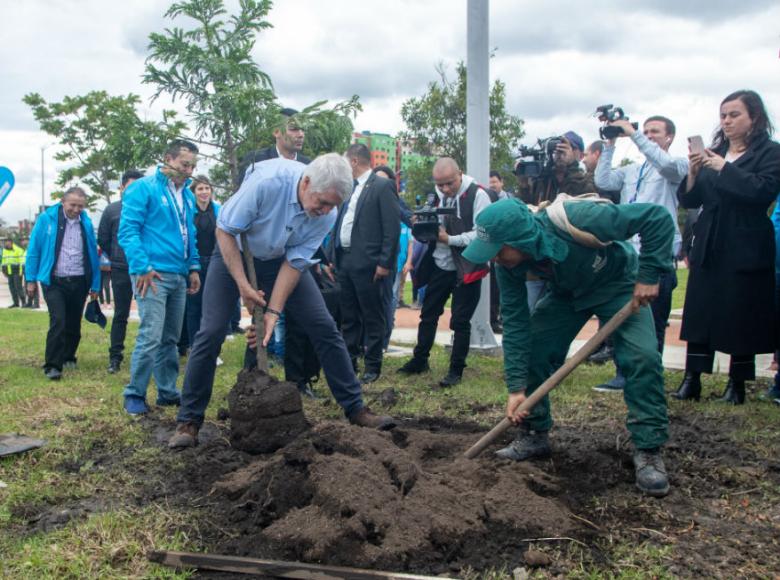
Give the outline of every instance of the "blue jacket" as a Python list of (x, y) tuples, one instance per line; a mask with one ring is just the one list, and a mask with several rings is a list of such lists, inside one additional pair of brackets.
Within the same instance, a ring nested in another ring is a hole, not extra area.
[(168, 179), (158, 167), (154, 175), (150, 175), (135, 181), (126, 189), (123, 195), (118, 240), (127, 258), (130, 275), (142, 275), (152, 271), (178, 273), (186, 276), (191, 270), (200, 270), (194, 223), (195, 200), (187, 182), (183, 190), (183, 199), (186, 205), (185, 218), (188, 235), (188, 248), (185, 256), (178, 215), (172, 196), (168, 189)]
[[(52, 272), (56, 261), (56, 248), (60, 211), (63, 204), (57, 203), (39, 216), (32, 231), (27, 252), (25, 267), (25, 276), (28, 283), (37, 281), (44, 285), (50, 285)], [(100, 288), (100, 273), (97, 246), (93, 225), (85, 210), (80, 216), (91, 269), (91, 281), (90, 290), (97, 293)]]

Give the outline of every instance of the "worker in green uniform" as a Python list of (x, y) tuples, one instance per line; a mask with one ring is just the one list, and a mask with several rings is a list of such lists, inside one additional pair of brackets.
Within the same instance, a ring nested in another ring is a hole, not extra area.
[[(552, 421), (548, 396), (528, 412), (517, 412), (518, 406), (564, 362), (570, 345), (584, 325), (595, 313), (604, 323), (632, 299), (637, 310), (614, 333), (616, 363), (628, 378), (624, 396), (628, 411), (626, 424), (635, 445), (634, 460), (637, 487), (644, 492), (659, 497), (668, 494), (669, 484), (660, 449), (668, 438), (668, 421), (662, 367), (649, 302), (658, 295), (658, 275), (671, 269), (674, 225), (669, 213), (661, 206), (640, 203), (621, 205), (580, 200), (560, 201), (534, 215), (519, 199), (497, 201), (483, 211), (476, 220), (477, 236), (462, 254), (470, 262), (483, 263), (495, 258), (504, 320), (503, 346), (505, 375), (509, 393), (506, 410), (507, 418), (520, 427), (516, 440), (496, 454), (517, 461), (548, 456), (551, 452), (548, 436)], [(530, 317), (526, 294), (526, 275), (530, 273), (548, 282), (550, 290)], [(641, 244), (639, 256), (626, 240), (639, 233)]]

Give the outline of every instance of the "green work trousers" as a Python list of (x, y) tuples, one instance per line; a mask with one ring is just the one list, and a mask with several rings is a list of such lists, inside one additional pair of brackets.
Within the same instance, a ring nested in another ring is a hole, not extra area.
[[(637, 449), (652, 449), (661, 446), (668, 439), (668, 421), (661, 356), (658, 351), (653, 319), (650, 307), (645, 306), (627, 319), (613, 334), (616, 363), (626, 377), (624, 399), (628, 409), (626, 424)], [(577, 312), (570, 301), (549, 293), (538, 304), (531, 318), (531, 349), (527, 394), (531, 394), (564, 362), (570, 345), (586, 322), (595, 314), (604, 323), (633, 297), (627, 291), (595, 307)], [(552, 423), (549, 397), (545, 396), (532, 410), (525, 422), (532, 430), (545, 431), (551, 429)]]

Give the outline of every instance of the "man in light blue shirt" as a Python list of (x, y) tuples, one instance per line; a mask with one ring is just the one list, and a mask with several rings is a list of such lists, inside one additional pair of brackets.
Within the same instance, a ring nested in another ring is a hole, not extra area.
[[(334, 397), (352, 424), (381, 429), (393, 428), (394, 423), (391, 418), (374, 415), (363, 403), (361, 387), (352, 367), (344, 341), (325, 305), (324, 300), (309, 270), (316, 262), (312, 257), (335, 222), (337, 213), (331, 211), (342, 203), (352, 189), (353, 182), (349, 163), (333, 152), (319, 157), (307, 166), (295, 161), (279, 158), (257, 163), (244, 179), (240, 188), (223, 207), (219, 215), (216, 233), (219, 250), (212, 257), (203, 297), (203, 318), (192, 348), (185, 373), (181, 405), (177, 418), (177, 429), (168, 445), (173, 448), (194, 446), (211, 396), (217, 358), (236, 299), (240, 296), (250, 311), (256, 305), (266, 307), (265, 295), (270, 292), (264, 317), (266, 336), (257, 338), (266, 346), (281, 312), (298, 320), (312, 342)], [(245, 272), (237, 236), (246, 231), (260, 290), (255, 292)]]
[[(595, 185), (602, 190), (620, 190), (620, 203), (651, 203), (665, 207), (673, 219), (675, 228), (673, 251), (675, 256), (679, 254), (681, 238), (677, 217), (677, 187), (688, 174), (688, 160), (684, 157), (673, 157), (668, 152), (676, 133), (675, 124), (664, 116), (651, 116), (645, 120), (642, 131), (636, 130), (629, 121), (622, 119), (609, 123), (623, 130), (619, 137), (628, 137), (645, 157), (644, 163), (612, 168), (613, 155), (615, 150), (615, 138), (609, 139), (602, 152), (595, 170)], [(659, 280), (659, 295), (651, 304), (659, 353), (663, 354), (666, 328), (671, 309), (672, 292), (677, 285), (677, 273), (673, 270), (662, 274)], [(598, 385), (595, 389), (603, 392), (622, 391), (625, 381), (618, 368), (617, 376), (606, 384)], [(639, 252), (640, 241), (637, 235), (631, 241), (635, 249)]]

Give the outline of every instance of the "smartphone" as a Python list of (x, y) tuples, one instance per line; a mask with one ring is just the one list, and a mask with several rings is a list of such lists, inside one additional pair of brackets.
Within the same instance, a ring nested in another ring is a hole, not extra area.
[(705, 148), (702, 137), (698, 135), (688, 137), (689, 148), (691, 153), (703, 153)]

